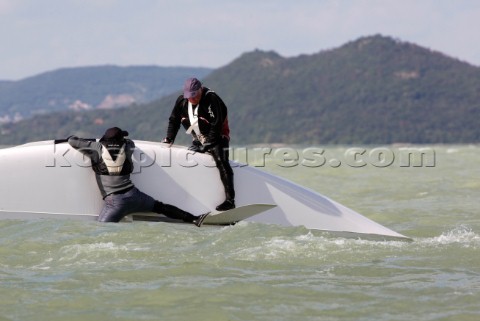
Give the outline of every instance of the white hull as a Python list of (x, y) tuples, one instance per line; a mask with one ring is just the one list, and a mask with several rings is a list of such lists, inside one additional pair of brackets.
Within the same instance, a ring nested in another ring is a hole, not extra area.
[[(91, 220), (96, 218), (103, 205), (89, 161), (67, 144), (55, 144), (51, 141), (43, 141), (0, 150), (0, 196), (0, 218), (8, 219), (57, 218), (82, 219)], [(312, 229), (351, 234), (368, 235), (409, 239), (320, 194), (278, 177), (248, 166), (240, 166), (232, 162), (235, 176), (236, 202), (238, 206), (258, 203), (278, 205), (272, 209), (248, 219), (250, 221), (289, 226), (302, 226)], [(212, 159), (208, 154), (194, 154), (182, 147), (174, 146), (169, 148), (160, 143), (141, 141), (135, 141), (136, 149), (134, 154), (135, 170), (131, 178), (140, 190), (163, 202), (169, 203), (196, 214), (212, 211), (224, 198), (223, 187)]]

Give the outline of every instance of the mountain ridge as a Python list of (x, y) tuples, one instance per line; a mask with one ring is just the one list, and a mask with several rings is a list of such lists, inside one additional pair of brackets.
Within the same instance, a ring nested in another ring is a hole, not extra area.
[[(375, 35), (360, 38), (337, 48), (321, 51), (315, 54), (285, 58), (273, 51), (255, 50), (241, 55), (229, 64), (215, 70), (203, 79), (204, 84), (218, 93), (229, 107), (229, 119), (232, 131), (232, 144), (282, 143), (296, 144), (390, 144), (399, 142), (424, 144), (437, 143), (474, 143), (480, 141), (480, 130), (476, 123), (480, 112), (480, 68), (430, 49), (382, 35)], [(47, 139), (58, 138), (76, 132), (89, 136), (99, 136), (106, 126), (116, 125), (128, 128), (134, 139), (161, 140), (165, 133), (169, 114), (176, 98), (181, 92), (180, 84), (175, 93), (147, 104), (109, 111), (70, 112), (48, 118), (36, 117), (34, 122), (1, 127), (3, 134), (0, 139), (6, 141), (14, 137), (17, 144), (32, 138), (19, 133), (37, 126), (35, 137)], [(181, 143), (188, 144), (188, 137), (178, 134)]]
[(211, 72), (210, 68), (191, 67), (128, 66), (124, 67), (109, 65), (69, 68), (62, 68), (15, 81), (0, 82), (0, 118), (5, 122), (17, 119), (28, 118), (33, 115), (69, 109), (77, 110), (82, 109), (113, 108), (148, 102), (173, 92), (182, 81), (184, 77), (197, 74), (204, 76)]

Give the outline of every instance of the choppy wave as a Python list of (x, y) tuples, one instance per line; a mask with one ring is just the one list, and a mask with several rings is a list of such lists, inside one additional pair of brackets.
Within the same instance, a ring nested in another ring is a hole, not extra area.
[[(412, 308), (417, 311), (428, 311), (421, 302), (410, 301), (410, 296), (416, 293), (427, 300), (434, 300), (449, 293), (463, 301), (456, 310), (436, 308), (439, 316), (455, 315), (462, 319), (461, 313), (470, 312), (475, 308), (468, 301), (479, 296), (480, 272), (477, 267), (480, 237), (471, 227), (461, 226), (446, 231), (437, 236), (415, 238), (413, 242), (393, 241), (377, 241), (336, 237), (320, 232), (297, 228), (241, 222), (235, 226), (218, 228), (208, 227), (199, 229), (191, 226), (161, 223), (105, 224), (46, 220), (35, 222), (0, 222), (1, 257), (0, 266), (0, 278), (2, 285), (0, 306), (9, 320), (24, 320), (36, 316), (38, 320), (58, 319), (66, 316), (42, 304), (37, 294), (41, 291), (45, 300), (66, 306), (74, 317), (92, 310), (100, 311), (107, 304), (115, 306), (120, 303), (126, 308), (101, 319), (130, 318), (132, 308), (146, 320), (168, 314), (170, 319), (194, 318), (206, 308), (223, 310), (225, 318), (258, 320), (272, 317), (276, 320), (315, 320), (315, 316), (327, 314), (330, 320), (366, 320), (383, 305), (393, 301), (407, 305), (390, 308), (397, 314), (410, 319), (419, 314), (409, 312)], [(35, 309), (43, 312), (43, 317), (21, 309), (19, 304), (7, 297), (12, 290), (19, 297), (35, 303)], [(163, 302), (161, 310), (156, 304), (139, 307), (140, 302), (133, 297), (155, 297), (156, 302)], [(88, 308), (66, 302), (81, 302), (86, 294), (96, 299), (88, 302)], [(185, 306), (183, 296), (189, 297), (191, 309), (178, 310), (178, 305)], [(289, 308), (282, 313), (271, 311), (268, 307), (284, 306)], [(256, 308), (256, 316), (232, 311), (248, 311)], [(366, 307), (373, 312), (359, 316), (358, 311)], [(334, 311), (342, 309), (344, 316), (339, 319)], [(385, 320), (397, 319), (384, 315)]]
[(480, 226), (478, 203), (480, 172), (471, 170), (480, 162), (478, 147), (450, 146), (435, 146), (438, 163), (435, 168), (348, 168), (294, 169), (286, 175), (301, 184), (310, 186), (390, 228), (413, 238), (413, 242), (387, 241), (335, 237), (330, 234), (298, 227), (282, 227), (242, 221), (235, 226), (218, 228), (162, 223), (102, 224), (92, 222), (43, 220), (33, 221), (0, 220), (0, 320), (19, 321), (83, 320), (87, 319), (110, 320), (340, 320), (344, 321), (391, 320), (476, 320), (480, 314)]
[(434, 246), (441, 245), (458, 245), (464, 247), (480, 248), (480, 235), (473, 231), (473, 229), (467, 226), (460, 226), (439, 235), (435, 237), (420, 239), (417, 241), (424, 245), (430, 245)]

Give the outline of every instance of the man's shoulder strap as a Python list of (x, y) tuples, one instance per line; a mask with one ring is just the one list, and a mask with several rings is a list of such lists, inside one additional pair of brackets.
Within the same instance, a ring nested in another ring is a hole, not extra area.
[(113, 175), (117, 175), (121, 173), (124, 164), (127, 158), (125, 153), (126, 143), (125, 143), (121, 146), (120, 150), (117, 151), (116, 155), (112, 155), (110, 152), (108, 147), (104, 146), (102, 146), (102, 157), (103, 161), (107, 167), (109, 174)]

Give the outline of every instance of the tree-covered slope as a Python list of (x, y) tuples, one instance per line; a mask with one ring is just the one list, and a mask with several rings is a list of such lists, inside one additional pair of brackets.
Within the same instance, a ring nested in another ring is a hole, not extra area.
[[(229, 106), (229, 116), (234, 144), (274, 143), (319, 144), (343, 143), (348, 144), (385, 144), (401, 142), (416, 143), (471, 143), (480, 141), (480, 127), (477, 123), (480, 113), (480, 68), (417, 45), (378, 35), (356, 40), (334, 49), (311, 55), (303, 55), (291, 58), (284, 58), (275, 53), (257, 50), (244, 54), (229, 64), (216, 70), (203, 79), (205, 84), (217, 92)], [(61, 137), (73, 132), (80, 132), (86, 136), (98, 135), (109, 125), (125, 126), (138, 139), (159, 140), (164, 136), (168, 117), (176, 97), (181, 93), (181, 84), (175, 93), (149, 104), (111, 111), (72, 112), (54, 116), (38, 117), (31, 121), (3, 127), (0, 143), (20, 143), (25, 141)], [(27, 137), (26, 131), (35, 131), (35, 135)]]
[(53, 111), (74, 110), (104, 109), (129, 106), (134, 103), (145, 103), (172, 93), (177, 87), (183, 83), (183, 79), (192, 75), (203, 77), (212, 71), (207, 68), (173, 67), (141, 66), (128, 67), (110, 66), (97, 66), (94, 67), (66, 68), (44, 73), (18, 81), (0, 82), (0, 121), (12, 121), (16, 118), (27, 118), (33, 115), (49, 113)]

